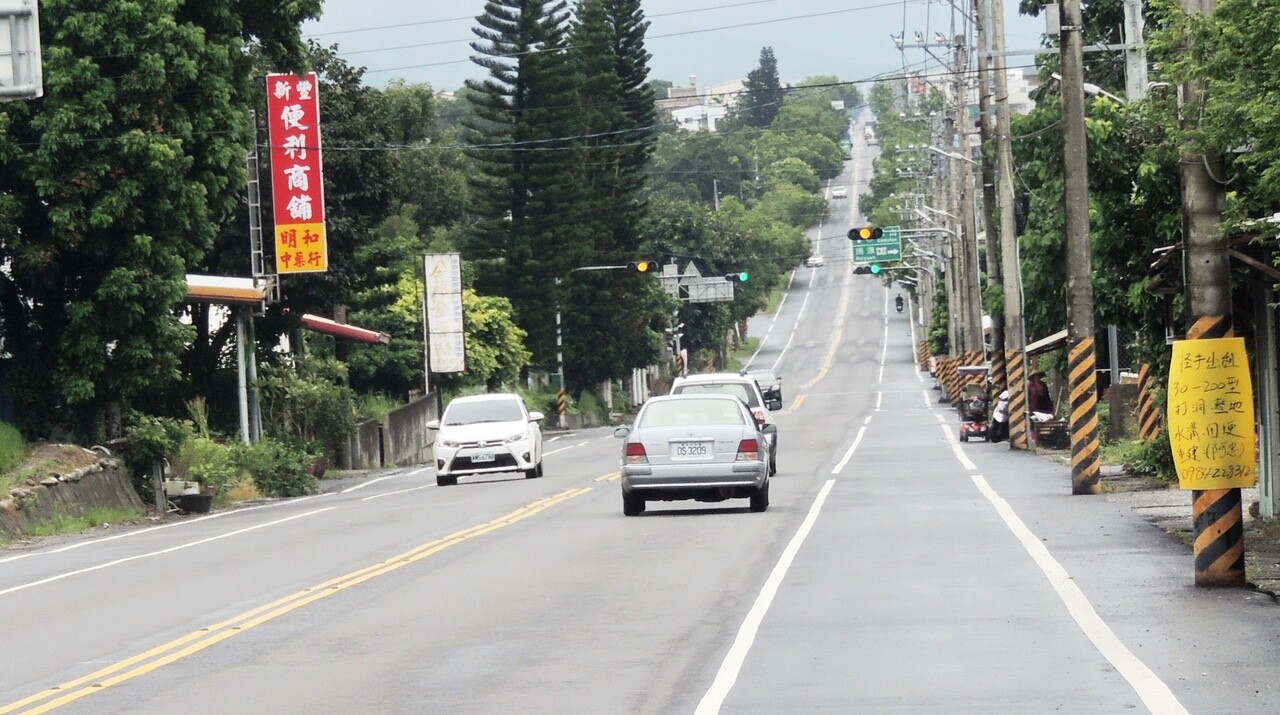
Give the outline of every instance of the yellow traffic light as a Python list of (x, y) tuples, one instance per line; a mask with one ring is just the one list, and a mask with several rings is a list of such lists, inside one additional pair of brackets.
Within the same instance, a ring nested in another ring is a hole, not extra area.
[(858, 228), (858, 237), (862, 240), (868, 240), (880, 238), (883, 234), (883, 230), (879, 227), (875, 227), (868, 226)]
[(655, 261), (637, 261), (631, 262), (627, 266), (629, 270), (634, 270), (641, 273), (648, 273), (656, 270), (658, 266)]

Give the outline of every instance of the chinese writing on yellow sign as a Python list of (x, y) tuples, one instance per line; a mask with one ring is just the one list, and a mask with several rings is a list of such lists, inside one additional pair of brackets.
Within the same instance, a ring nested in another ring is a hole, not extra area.
[(1220, 489), (1253, 486), (1256, 480), (1257, 462), (1253, 392), (1243, 338), (1175, 341), (1168, 388), (1168, 420), (1169, 437), (1180, 488), (1192, 490)]

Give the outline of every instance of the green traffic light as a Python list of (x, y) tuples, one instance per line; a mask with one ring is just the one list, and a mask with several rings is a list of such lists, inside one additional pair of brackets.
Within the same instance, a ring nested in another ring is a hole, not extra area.
[(738, 274), (739, 280), (742, 282), (747, 282), (749, 277), (748, 272), (744, 271)]
[(881, 266), (878, 264), (871, 264), (871, 274), (877, 274), (881, 272)]

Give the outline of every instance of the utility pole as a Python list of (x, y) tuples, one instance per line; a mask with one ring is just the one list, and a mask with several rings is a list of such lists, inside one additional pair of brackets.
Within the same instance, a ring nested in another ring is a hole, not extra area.
[[(1218, 229), (1225, 201), (1222, 188), (1212, 177), (1221, 174), (1221, 157), (1184, 152), (1179, 161), (1182, 189), (1184, 264), (1186, 297), (1191, 319), (1187, 340), (1233, 337), (1230, 265), (1226, 241)], [(1195, 582), (1199, 587), (1242, 587), (1246, 585), (1243, 540), (1242, 498), (1240, 488), (1192, 491), (1193, 503)], [(1206, 95), (1204, 81), (1190, 80), (1180, 86), (1180, 123), (1184, 129), (1196, 126)], [(1183, 10), (1192, 15), (1211, 14), (1215, 0), (1180, 0)]]
[(953, 91), (954, 113), (946, 134), (948, 162), (950, 228), (958, 239), (953, 242), (953, 264), (955, 275), (951, 282), (954, 289), (948, 299), (954, 303), (950, 311), (957, 321), (956, 340), (952, 345), (952, 353), (957, 355), (971, 349), (972, 339), (969, 280), (967, 228), (967, 221), (963, 213), (963, 188), (960, 163), (954, 156), (954, 149), (957, 143), (957, 134), (963, 137), (965, 112), (964, 99), (965, 93), (963, 71), (965, 64), (965, 49), (962, 36), (956, 34), (954, 40)]
[(1064, 208), (1067, 267), (1068, 369), (1070, 400), (1069, 424), (1072, 460), (1072, 493), (1077, 495), (1101, 493), (1097, 409), (1096, 368), (1090, 234), (1086, 134), (1084, 120), (1084, 86), (1082, 52), (1083, 37), (1081, 0), (1064, 0), (1061, 5), (1060, 33), (1064, 148)]
[(1010, 117), (1006, 60), (1004, 56), (1005, 41), (1003, 0), (988, 0), (992, 24), (991, 41), (993, 54), (998, 168), (998, 191), (1000, 248), (1004, 294), (1003, 317), (1005, 360), (1008, 377), (1010, 432), (1010, 449), (1027, 449), (1029, 421), (1026, 393), (1025, 329), (1023, 315), (1023, 302), (1018, 240), (1016, 232), (1015, 200)]
[[(992, 145), (996, 132), (995, 121), (992, 111), (993, 80), (989, 55), (992, 43), (991, 12), (992, 0), (975, 0), (977, 19), (980, 127), (982, 150), (981, 170), (983, 205), (983, 228), (986, 239), (986, 266), (988, 281), (992, 284), (1004, 286), (1001, 258), (1001, 248), (998, 241), (995, 212), (996, 206), (995, 170), (988, 147)], [(991, 318), (991, 383), (996, 394), (1007, 389), (1006, 359), (1004, 349), (1004, 317), (1002, 311), (993, 311)]]

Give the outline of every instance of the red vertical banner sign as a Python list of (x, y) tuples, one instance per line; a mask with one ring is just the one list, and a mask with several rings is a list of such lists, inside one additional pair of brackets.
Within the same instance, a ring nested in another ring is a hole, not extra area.
[(274, 237), (277, 274), (327, 271), (327, 253), (322, 172), (318, 82), (315, 72), (304, 75), (269, 74), (265, 77), (270, 149), (271, 188), (273, 197)]

